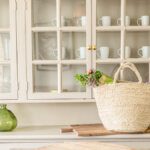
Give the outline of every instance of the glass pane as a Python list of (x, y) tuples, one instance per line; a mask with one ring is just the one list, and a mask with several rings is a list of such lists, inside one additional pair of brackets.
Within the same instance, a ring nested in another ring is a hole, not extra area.
[(11, 90), (11, 79), (10, 70), (10, 66), (8, 65), (0, 65), (0, 93), (9, 93)]
[(5, 34), (0, 34), (0, 61), (5, 60), (9, 60), (10, 58), (10, 39), (9, 34), (7, 34), (3, 33)]
[(56, 0), (32, 0), (32, 7), (33, 13), (32, 11), (33, 21), (33, 26), (56, 26)]
[(61, 20), (61, 26), (86, 26), (86, 0), (61, 0), (61, 15), (62, 13)]
[(34, 65), (33, 70), (33, 74), (34, 86), (33, 88), (34, 92), (48, 92), (50, 93), (57, 92), (58, 88), (57, 87), (57, 65)]
[[(130, 47), (131, 51), (131, 58), (143, 58), (148, 59), (150, 56), (150, 32), (148, 31), (144, 31), (146, 32), (127, 32), (126, 42), (126, 46)], [(124, 55), (127, 55), (127, 50), (125, 52), (126, 54)], [(126, 57), (127, 59), (127, 56)]]
[[(150, 5), (150, 1), (148, 0), (127, 0), (127, 8), (126, 15), (130, 17), (131, 19), (131, 25), (135, 26), (139, 25), (143, 25), (145, 26), (150, 25), (149, 17), (150, 15), (149, 7)], [(142, 19), (139, 19), (140, 18)]]
[(108, 76), (114, 77), (114, 75), (119, 67), (121, 65), (119, 64), (97, 64), (97, 70), (101, 71), (102, 72), (107, 75), (110, 75)]
[(77, 81), (76, 82), (74, 76), (79, 73), (79, 74), (87, 72), (86, 71), (86, 66), (84, 65), (63, 65), (62, 70), (62, 84), (63, 92), (85, 92), (86, 90), (86, 88), (85, 87), (81, 87)]
[(33, 51), (34, 52), (33, 55), (34, 59), (47, 60), (56, 60), (57, 58), (57, 33), (55, 32), (37, 32), (33, 34), (33, 42), (34, 40)]
[(0, 0), (0, 27), (3, 28), (8, 28), (9, 26), (9, 0)]
[[(149, 73), (148, 75), (149, 69), (149, 65), (147, 64), (135, 64), (135, 65), (137, 68), (143, 80), (143, 82), (148, 82), (149, 80)], [(137, 82), (138, 81), (136, 76), (135, 73), (134, 74), (131, 70), (127, 69), (124, 71), (124, 80), (128, 81), (132, 81)]]
[(96, 3), (97, 11), (97, 25), (100, 26), (109, 26), (120, 25), (120, 23), (116, 20), (119, 20), (120, 16), (120, 11), (121, 13), (120, 9), (121, 5), (120, 1), (121, 2), (120, 0), (97, 0), (97, 5)]
[[(104, 73), (112, 77), (114, 77), (114, 76), (120, 65), (118, 64), (97, 64), (97, 70), (99, 70)], [(135, 64), (135, 65), (137, 68), (141, 76), (142, 76), (143, 82), (148, 82), (149, 80), (149, 73), (148, 75), (149, 69), (149, 65), (147, 64)], [(134, 73), (130, 70), (129, 69), (125, 69), (123, 72), (123, 76), (124, 78), (120, 80), (130, 81), (132, 81), (137, 82), (137, 78), (135, 74), (136, 73)], [(119, 81), (120, 79), (120, 78), (118, 79)]]
[(102, 59), (115, 58), (119, 58), (120, 56), (120, 32), (97, 32), (97, 59)]
[(86, 33), (82, 32), (63, 32), (62, 35), (62, 59), (85, 59), (86, 57)]

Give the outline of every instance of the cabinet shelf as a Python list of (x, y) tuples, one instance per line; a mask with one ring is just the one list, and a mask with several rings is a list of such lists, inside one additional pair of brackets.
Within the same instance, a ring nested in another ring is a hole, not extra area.
[(121, 31), (121, 26), (108, 26), (104, 27), (102, 26), (97, 26), (96, 29), (98, 31), (104, 31), (102, 32), (107, 31)]
[(52, 100), (0, 100), (0, 104), (5, 104), (3, 103), (10, 104), (24, 104), (22, 103), (27, 104), (25, 103), (29, 104), (29, 103), (33, 104), (37, 104), (40, 103), (38, 104), (43, 103), (95, 103), (95, 99), (67, 99), (69, 100), (65, 99), (58, 100), (54, 99), (50, 99)]
[(44, 32), (53, 31), (57, 31), (58, 28), (56, 27), (33, 27), (32, 30), (34, 32)]
[(68, 32), (74, 31), (75, 32), (85, 32), (86, 30), (86, 28), (84, 27), (73, 27), (69, 26), (71, 27), (68, 26), (66, 27), (32, 27), (32, 31), (35, 32), (42, 32), (55, 31), (59, 31), (57, 30)]
[(86, 60), (36, 60), (32, 61), (32, 64), (38, 65), (42, 64), (46, 64), (44, 65), (49, 64), (61, 64), (59, 63), (64, 64), (71, 64), (69, 65), (74, 64), (86, 64)]
[(10, 29), (8, 28), (0, 28), (0, 33), (6, 33), (10, 32)]
[(61, 63), (64, 64), (86, 64), (87, 63), (86, 60), (62, 60)]
[(60, 62), (56, 60), (35, 60), (31, 62), (33, 63), (32, 64), (38, 65), (43, 64), (43, 65), (46, 64), (56, 64)]
[(125, 27), (126, 31), (150, 31), (150, 26), (127, 26)]
[(86, 30), (86, 28), (84, 27), (73, 27), (69, 26), (71, 27), (67, 26), (69, 27), (61, 27), (60, 29), (61, 31), (70, 32), (72, 31), (77, 32), (85, 32)]
[[(105, 27), (99, 26), (95, 28), (97, 29), (95, 30), (104, 32), (107, 31), (105, 32), (109, 31), (113, 31), (111, 32), (116, 31), (121, 31), (122, 30), (121, 26), (107, 26)], [(150, 31), (150, 26), (128, 26), (124, 27), (125, 30), (128, 31)]]
[(11, 63), (9, 62), (11, 61), (0, 61), (1, 66), (2, 65), (5, 65), (6, 63), (6, 65)]
[(97, 58), (96, 63), (107, 64), (120, 63), (121, 63), (121, 59), (119, 58), (108, 58), (110, 59), (100, 60), (102, 59), (98, 59)]
[(114, 58), (109, 58), (111, 59), (102, 60), (98, 59), (97, 58), (96, 63), (104, 64), (108, 64), (121, 63), (128, 61), (134, 63), (150, 63), (150, 59), (138, 58), (130, 58), (126, 59)]

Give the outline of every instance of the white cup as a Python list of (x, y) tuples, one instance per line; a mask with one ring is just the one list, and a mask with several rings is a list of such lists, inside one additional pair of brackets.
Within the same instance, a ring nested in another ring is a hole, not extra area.
[[(126, 46), (125, 49), (125, 57), (126, 59), (131, 57), (131, 48), (128, 46)], [(120, 52), (121, 50), (119, 48), (118, 53), (119, 57), (120, 56)]]
[(150, 23), (150, 17), (148, 16), (141, 16), (141, 17), (137, 19), (137, 24), (140, 26), (148, 26)]
[(98, 25), (103, 26), (111, 26), (111, 17), (109, 16), (102, 16), (99, 21), (98, 24)]
[(77, 52), (76, 55), (78, 59), (85, 59), (86, 57), (86, 47), (81, 47), (75, 52)]
[(77, 25), (80, 26), (86, 26), (86, 19), (87, 21), (86, 16), (82, 16), (78, 18), (77, 19)]
[[(126, 16), (125, 19), (125, 24), (126, 26), (130, 26), (131, 22), (131, 20), (130, 16)], [(117, 25), (121, 25), (121, 18), (118, 18), (117, 21)]]
[(99, 53), (97, 53), (97, 56), (101, 59), (107, 59), (109, 56), (109, 47), (100, 47), (99, 49)]
[(143, 58), (149, 58), (150, 56), (150, 46), (144, 46), (138, 50), (138, 55)]
[[(66, 48), (64, 47), (62, 47), (61, 52), (62, 59), (65, 59), (66, 57)], [(53, 56), (57, 59), (58, 52), (57, 49), (54, 49), (53, 52)]]
[(86, 19), (87, 21), (86, 16), (82, 16), (81, 19), (81, 26), (86, 26)]

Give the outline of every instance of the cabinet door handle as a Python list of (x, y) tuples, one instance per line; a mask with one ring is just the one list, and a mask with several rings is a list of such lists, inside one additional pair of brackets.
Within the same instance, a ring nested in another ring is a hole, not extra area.
[(90, 50), (92, 50), (92, 46), (90, 44), (87, 49)]
[(92, 49), (92, 50), (96, 50), (97, 49), (95, 44), (94, 46), (93, 44)]

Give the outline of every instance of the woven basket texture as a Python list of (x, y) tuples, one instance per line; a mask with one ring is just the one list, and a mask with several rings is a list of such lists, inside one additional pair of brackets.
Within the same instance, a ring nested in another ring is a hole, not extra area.
[[(143, 83), (138, 71), (133, 64), (129, 63), (124, 63), (126, 64), (122, 64), (116, 73), (114, 78), (114, 82), (113, 84), (103, 85), (96, 88), (94, 88), (94, 92), (97, 106), (100, 118), (104, 125), (108, 130), (111, 130), (125, 132), (143, 132), (149, 127), (150, 123), (150, 84), (144, 83)], [(134, 82), (126, 83), (116, 83), (119, 72), (124, 68), (128, 68), (135, 72), (137, 76), (139, 81), (138, 83)]]

